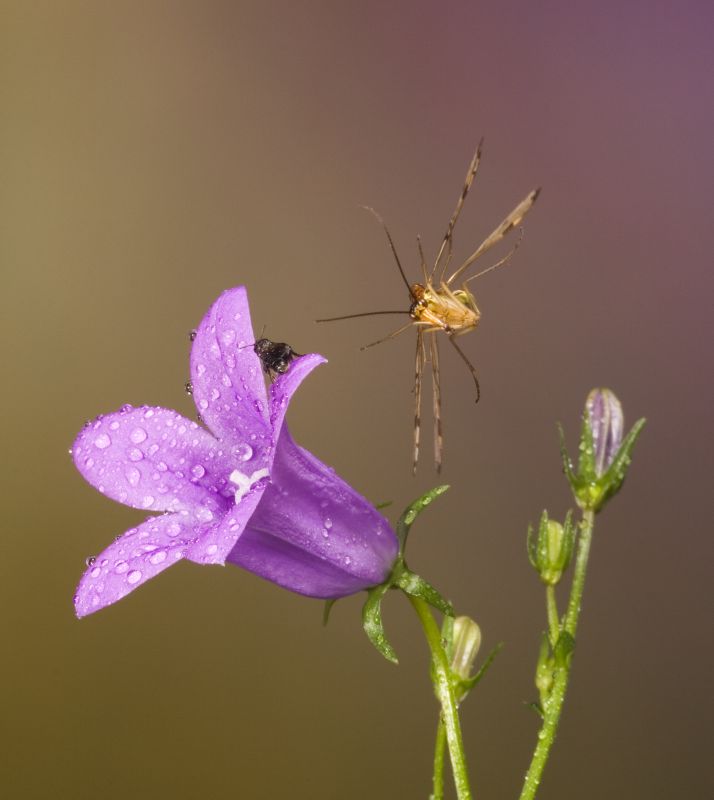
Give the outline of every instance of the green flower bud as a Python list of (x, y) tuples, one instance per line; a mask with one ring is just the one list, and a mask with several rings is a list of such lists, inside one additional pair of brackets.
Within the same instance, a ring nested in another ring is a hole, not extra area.
[(572, 557), (575, 538), (575, 527), (572, 521), (572, 515), (570, 510), (566, 516), (564, 526), (554, 520), (549, 519), (545, 510), (540, 520), (537, 536), (534, 538), (532, 525), (528, 529), (528, 553), (530, 562), (539, 574), (543, 583), (553, 586), (558, 584)]
[(598, 512), (604, 505), (620, 488), (630, 463), (632, 448), (646, 420), (640, 419), (623, 439), (622, 435), (624, 418), (620, 401), (610, 389), (593, 389), (588, 396), (585, 407), (579, 449), (580, 457), (576, 474), (566, 449), (562, 428), (560, 428), (561, 450), (564, 471), (573, 491), (577, 503), (582, 509)]
[(480, 629), (477, 623), (467, 616), (460, 616), (455, 618), (453, 622), (451, 662), (451, 672), (461, 680), (466, 680), (471, 677), (471, 671), (480, 647), (482, 638)]

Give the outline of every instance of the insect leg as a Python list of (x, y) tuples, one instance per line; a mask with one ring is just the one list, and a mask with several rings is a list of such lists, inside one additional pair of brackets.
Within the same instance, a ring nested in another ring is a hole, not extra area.
[[(448, 247), (449, 255), (452, 247), (452, 238), (454, 229), (468, 193), (475, 177), (480, 163), (483, 139), (479, 143), (476, 151), (470, 163), (463, 188), (449, 223), (428, 282), (432, 282), (445, 251)], [(446, 266), (444, 265), (442, 273)]]
[(475, 384), (476, 394), (475, 402), (478, 403), (480, 396), (480, 387), (477, 375), (475, 369), (461, 349), (456, 343), (452, 334), (447, 334), (449, 342), (450, 342), (467, 366), (471, 374)]
[(522, 241), (524, 233), (524, 228), (520, 228), (520, 234), (518, 239), (512, 248), (504, 257), (494, 264), (487, 268), (475, 274), (464, 281), (463, 286), (465, 287), (468, 282), (483, 275), (507, 263), (512, 257), (520, 245)]
[(429, 285), (429, 277), (427, 273), (427, 268), (422, 245), (421, 237), (418, 234), (417, 239), (418, 250), (420, 258), (422, 272), (425, 286)]
[(371, 347), (375, 346), (388, 340), (394, 338), (403, 332), (411, 327), (414, 323), (411, 321), (395, 331), (384, 337), (378, 340), (364, 346), (359, 349), (361, 350), (365, 350)]
[(434, 448), (435, 466), (437, 473), (440, 473), (442, 464), (443, 441), (441, 413), (440, 374), (439, 363), (438, 340), (436, 334), (433, 333), (430, 338), (430, 357), (432, 368), (433, 410), (434, 422)]
[(481, 244), (445, 282), (448, 286), (461, 274), (479, 257), (501, 241), (514, 227), (518, 226), (535, 202), (540, 192), (540, 188), (530, 192), (507, 216)]
[(423, 369), (425, 361), (425, 350), (423, 340), (423, 331), (419, 328), (417, 332), (416, 354), (415, 361), (415, 383), (414, 387), (415, 399), (414, 438), (413, 467), (413, 474), (416, 474), (419, 453), (420, 439), (420, 427), (421, 397)]

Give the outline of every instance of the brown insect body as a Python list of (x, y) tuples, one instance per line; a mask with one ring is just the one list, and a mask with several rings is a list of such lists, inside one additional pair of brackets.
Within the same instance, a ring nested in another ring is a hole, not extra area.
[(473, 330), (479, 323), (481, 315), (472, 294), (465, 286), (461, 289), (452, 290), (444, 282), (437, 291), (428, 282), (426, 286), (417, 283), (411, 285), (411, 294), (414, 299), (409, 311), (410, 316), (415, 324), (423, 326), (422, 332), (430, 332), (443, 331), (448, 334), (458, 336)]

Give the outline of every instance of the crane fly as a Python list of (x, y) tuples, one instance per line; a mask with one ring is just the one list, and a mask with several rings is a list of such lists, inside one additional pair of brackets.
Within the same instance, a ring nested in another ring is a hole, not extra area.
[(454, 339), (473, 330), (479, 325), (481, 313), (468, 286), (470, 282), (507, 263), (518, 248), (523, 233), (508, 253), (496, 263), (462, 280), (460, 289), (453, 286), (478, 259), (500, 242), (519, 225), (538, 197), (540, 188), (531, 191), (457, 268), (446, 278), (452, 260), (454, 229), (479, 167), (482, 151), (482, 139), (471, 161), (462, 190), (448, 224), (432, 269), (427, 268), (420, 237), (417, 240), (423, 283), (409, 283), (406, 277), (390, 232), (381, 216), (372, 208), (364, 207), (374, 215), (383, 228), (401, 277), (409, 293), (410, 303), (408, 310), (390, 311), (375, 311), (317, 320), (325, 322), (382, 314), (408, 314), (410, 321), (384, 337), (361, 348), (364, 350), (398, 336), (413, 326), (417, 329), (414, 390), (415, 400), (413, 468), (415, 474), (420, 448), (422, 386), (425, 365), (430, 362), (432, 375), (435, 465), (437, 472), (441, 471), (443, 447), (438, 339), (435, 334), (442, 332), (470, 372), (475, 388), (475, 403), (480, 399), (480, 388), (476, 370)]

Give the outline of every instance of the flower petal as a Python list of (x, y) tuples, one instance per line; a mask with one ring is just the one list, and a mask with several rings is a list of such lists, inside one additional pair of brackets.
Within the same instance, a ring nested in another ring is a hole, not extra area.
[(273, 430), (274, 441), (278, 440), (288, 406), (292, 396), (299, 387), (304, 379), (318, 366), (328, 361), (322, 355), (312, 353), (299, 357), (292, 362), (288, 371), (277, 377), (270, 387), (270, 423)]
[(186, 552), (186, 558), (201, 564), (224, 564), (229, 554), (244, 531), (247, 524), (261, 499), (266, 486), (266, 480), (262, 477), (242, 499), (225, 513), (221, 522), (217, 525), (207, 530)]
[(230, 473), (231, 453), (206, 431), (195, 423), (170, 410), (147, 406), (138, 408), (126, 407), (121, 411), (99, 417), (81, 431), (72, 448), (73, 457), (78, 470), (88, 482), (110, 497), (124, 504), (138, 508), (165, 511), (189, 510), (204, 506), (216, 513), (231, 502), (234, 489), (228, 484), (227, 477)]
[(231, 552), (227, 560), (294, 591), (316, 597), (333, 597), (345, 595), (384, 582), (399, 551), (396, 536), (384, 517), (328, 467), (311, 454), (294, 443), (287, 429), (283, 425), (271, 474), (271, 482), (243, 534)]
[(196, 520), (185, 514), (166, 514), (155, 517), (150, 517), (138, 526), (127, 531), (92, 561), (81, 580), (74, 598), (74, 602), (77, 616), (81, 618), (119, 600), (140, 585), (184, 557), (185, 550), (197, 535)]
[(271, 435), (267, 419), (266, 390), (260, 362), (253, 349), (254, 337), (245, 287), (239, 287), (225, 291), (213, 305), (197, 329), (190, 358), (194, 400), (199, 413), (216, 436), (234, 443), (248, 442), (257, 461), (263, 459), (271, 444)]

